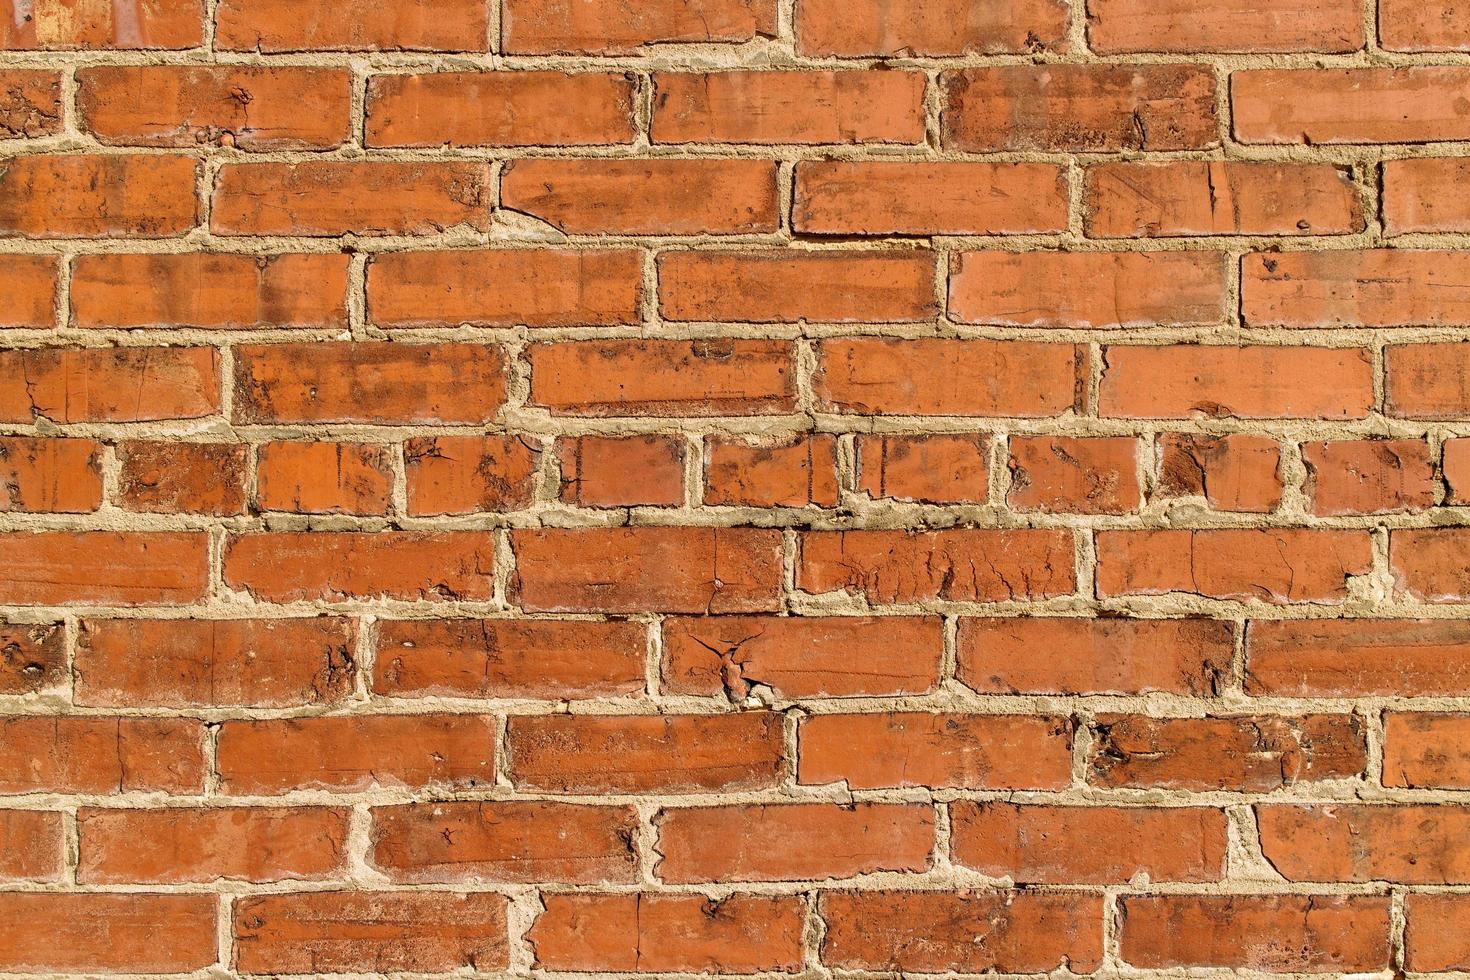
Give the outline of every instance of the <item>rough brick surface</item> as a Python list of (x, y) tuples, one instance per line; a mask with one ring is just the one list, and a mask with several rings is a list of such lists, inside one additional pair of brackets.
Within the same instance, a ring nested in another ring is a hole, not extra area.
[(287, 977), (1091, 976), (1148, 980), (1318, 974), (1452, 979), (1470, 973), (1470, 142), (1470, 0), (0, 0), (0, 975)]

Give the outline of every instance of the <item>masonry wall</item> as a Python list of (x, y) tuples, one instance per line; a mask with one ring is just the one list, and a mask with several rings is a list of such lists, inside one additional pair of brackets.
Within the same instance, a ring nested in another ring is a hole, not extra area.
[(1044, 973), (1147, 975), (1196, 967), (1271, 973), (1436, 973), (1470, 966), (1470, 110), (1470, 1), (1451, 0), (838, 0), (0, 0), (0, 974)]

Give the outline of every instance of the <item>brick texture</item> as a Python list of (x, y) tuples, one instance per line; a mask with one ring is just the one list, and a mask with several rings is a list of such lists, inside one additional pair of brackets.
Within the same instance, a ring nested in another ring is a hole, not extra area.
[(1470, 958), (1470, 0), (0, 0), (0, 975), (156, 977), (1093, 976), (1134, 980), (1273, 975), (1465, 977)]

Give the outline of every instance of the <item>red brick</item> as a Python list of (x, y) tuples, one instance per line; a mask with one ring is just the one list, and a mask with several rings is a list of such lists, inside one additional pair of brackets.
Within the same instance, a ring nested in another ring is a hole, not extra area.
[(873, 604), (899, 604), (930, 601), (994, 601), (1040, 599), (1073, 593), (1076, 585), (1072, 536), (1068, 531), (1032, 529), (958, 529), (910, 532), (893, 530), (825, 531), (804, 532), (798, 541), (796, 589), (812, 593), (842, 591), (864, 597)]
[(1359, 419), (1367, 415), (1372, 404), (1372, 364), (1368, 352), (1360, 349), (1268, 346), (1111, 346), (1105, 349), (1099, 413), (1108, 418), (1192, 418), (1196, 413), (1210, 417)]
[(730, 613), (775, 611), (780, 605), (782, 553), (779, 531), (749, 528), (642, 527), (520, 530), (511, 531), (511, 544), (517, 560), (517, 572), (511, 587), (512, 601), (529, 611), (626, 613), (658, 611), (676, 613)]
[(1292, 716), (1271, 715), (1189, 718), (1107, 715), (1099, 716), (1088, 761), (1089, 780), (1098, 786), (1266, 792), (1303, 783), (1357, 777), (1366, 765), (1366, 737), (1356, 714)]
[(1405, 0), (1380, 0), (1378, 11), (1379, 40), (1385, 49), (1396, 51), (1463, 51), (1470, 47), (1470, 7), (1464, 0), (1429, 0), (1425, 2), (1409, 2)]
[(1046, 893), (999, 890), (946, 890), (942, 891), (832, 891), (822, 895), (820, 909), (827, 928), (820, 948), (823, 963), (846, 970), (929, 973), (1044, 973), (1064, 968), (1077, 973), (1090, 973), (1102, 963), (1102, 896), (1084, 893)]
[(0, 177), (0, 234), (25, 238), (91, 238), (95, 237), (162, 238), (181, 235), (198, 225), (199, 209), (195, 186), (196, 160), (185, 156), (137, 155), (35, 155), (10, 156)]
[(953, 56), (975, 54), (1024, 54), (1067, 49), (1068, 7), (1059, 0), (1004, 0), (981, 4), (964, 0), (802, 0), (796, 11), (797, 50), (809, 56)]
[(1389, 786), (1470, 789), (1470, 738), (1470, 714), (1393, 713), (1385, 714), (1384, 783)]
[(467, 789), (494, 784), (496, 720), (488, 715), (386, 715), (380, 716), (321, 717), (256, 721), (226, 721), (219, 730), (216, 766), (222, 793), (244, 795), (267, 795), (299, 789), (322, 789), (348, 792), (380, 787)]
[(527, 353), (532, 373), (530, 404), (546, 408), (554, 415), (606, 417), (639, 416), (732, 416), (782, 414), (795, 409), (794, 350), (789, 342), (770, 340), (705, 339), (697, 340), (605, 340), (533, 345)]
[(1247, 434), (1211, 436), (1182, 433), (1164, 433), (1159, 440), (1160, 466), (1154, 491), (1155, 498), (1201, 497), (1214, 510), (1265, 513), (1275, 510), (1280, 503), (1283, 491), (1280, 445), (1272, 438)]
[(287, 880), (316, 880), (334, 877), (343, 872), (349, 811), (338, 808), (209, 808), (144, 810), (82, 808), (76, 817), (79, 842), (78, 882), (90, 884), (209, 882), (224, 879), (260, 882)]
[(7, 570), (0, 582), (0, 605), (105, 605), (148, 606), (186, 604), (203, 598), (208, 588), (208, 541), (205, 532), (40, 531), (0, 533), (0, 566)]
[(804, 784), (844, 782), (851, 789), (921, 786), (936, 788), (985, 789), (1064, 789), (1070, 784), (1072, 727), (1066, 719), (1045, 716), (884, 713), (845, 715), (816, 715), (802, 721), (798, 736), (800, 756), (799, 781)]
[(706, 437), (704, 444), (704, 504), (757, 507), (834, 507), (839, 497), (836, 468), (836, 438), (826, 433), (790, 437)]
[(957, 163), (806, 161), (797, 164), (793, 223), (797, 231), (810, 234), (856, 235), (861, 234), (1008, 234), (1056, 232), (1066, 230), (1067, 184), (1063, 170), (1054, 164), (965, 162)]
[(638, 817), (632, 806), (582, 806), (562, 802), (425, 802), (372, 809), (371, 864), (395, 882), (504, 883), (630, 883), (638, 880)]
[(0, 309), (0, 327), (8, 328), (17, 327), (50, 328), (56, 324), (55, 304), (57, 279), (57, 260), (50, 256), (6, 254), (4, 263), (0, 265), (0, 288), (5, 291), (7, 301)]
[(370, 319), (379, 326), (405, 328), (466, 325), (479, 326), (608, 326), (639, 323), (642, 286), (641, 258), (633, 251), (501, 250), (484, 251), (412, 252), (387, 253), (374, 257), (368, 272), (368, 302)]
[(1336, 974), (1385, 970), (1389, 960), (1389, 900), (1387, 896), (1290, 895), (1165, 895), (1121, 897), (1121, 957), (1127, 964), (1144, 969), (1180, 967), (1219, 967), (1289, 973), (1326, 972)]
[(473, 620), (379, 620), (373, 689), (380, 696), (403, 698), (427, 696), (481, 698), (590, 698), (640, 694), (645, 687), (644, 662), (647, 643), (645, 626), (635, 622)]
[(126, 510), (149, 513), (181, 513), (228, 516), (244, 513), (246, 501), (247, 446), (233, 443), (191, 443), (152, 441), (128, 441), (116, 445), (119, 467), (117, 504)]
[(510, 781), (519, 789), (557, 793), (597, 794), (726, 792), (773, 788), (785, 774), (782, 716), (771, 711), (712, 715), (601, 716), (553, 714), (510, 718), (506, 738)]
[(75, 701), (80, 705), (121, 708), (134, 707), (174, 708), (240, 706), (276, 708), (338, 703), (351, 695), (355, 665), (355, 628), (349, 619), (316, 617), (307, 619), (191, 620), (90, 619), (83, 621), (75, 655)]
[(657, 73), (654, 77), (652, 138), (655, 143), (824, 144), (886, 143), (916, 144), (923, 140), (925, 76), (915, 71), (771, 71), (750, 70), (703, 73)]
[(529, 214), (569, 234), (683, 235), (773, 233), (778, 229), (776, 162), (749, 160), (565, 160), (529, 159), (509, 162), (502, 171), (501, 206)]
[(758, 684), (785, 698), (887, 696), (929, 693), (938, 687), (943, 646), (942, 625), (938, 618), (912, 617), (693, 617), (664, 619), (662, 672), (666, 694), (725, 695), (732, 701), (744, 700)]
[(101, 505), (102, 487), (100, 460), (102, 447), (100, 443), (87, 439), (0, 437), (0, 512), (29, 513), (84, 513), (96, 510)]
[[(31, 139), (54, 135), (62, 128), (61, 77), (60, 72), (22, 69), (0, 70), (0, 140)], [(0, 29), (0, 49), (5, 48), (2, 29)]]
[(1470, 693), (1470, 623), (1453, 620), (1359, 620), (1252, 621), (1247, 633), (1246, 691), (1251, 695), (1296, 697), (1453, 696)]
[(318, 343), (304, 344), (246, 345), (235, 348), (235, 391), (234, 422), (248, 424), (354, 422), (368, 424), (482, 424), (492, 421), (505, 400), (505, 356), (499, 347), (465, 344)]
[(960, 618), (957, 637), (957, 675), (960, 681), (981, 694), (1137, 694), (1159, 692), (1200, 697), (1216, 695), (1230, 673), (1233, 653), (1231, 624), (1202, 619), (1156, 620), (1021, 617), (989, 619)]
[(1300, 806), (1257, 806), (1257, 816), (1263, 853), (1276, 870), (1289, 881), (1369, 882), (1386, 881), (1419, 884), (1470, 884), (1470, 853), (1463, 845), (1470, 831), (1470, 809), (1452, 805), (1422, 805), (1418, 806), (1313, 804)]
[(46, 0), (28, 5), (8, 0), (0, 17), (0, 50), (49, 50), (176, 49), (195, 47), (203, 43), (204, 6), (201, 0), (161, 0), (140, 4), (124, 0), (111, 0), (82, 4)]
[(1007, 877), (1022, 883), (1124, 884), (1140, 874), (1152, 881), (1213, 882), (1224, 877), (1227, 841), (1226, 816), (1222, 810), (1188, 807), (1043, 806), (1006, 803), (957, 801), (951, 805), (951, 845), (956, 863), (991, 877)]
[(889, 498), (903, 501), (933, 504), (960, 503), (985, 503), (988, 497), (989, 441), (985, 435), (935, 435), (860, 435), (855, 442), (858, 470), (858, 489), (875, 499)]
[(564, 441), (560, 450), (562, 473), (561, 500), (586, 507), (661, 506), (678, 506), (684, 503), (684, 474), (687, 443), (680, 437), (651, 435), (647, 436), (613, 437), (585, 436)]
[(1307, 469), (1305, 491), (1312, 513), (1325, 516), (1423, 511), (1433, 505), (1435, 484), (1428, 444), (1421, 439), (1319, 442), (1307, 443), (1302, 446), (1303, 460)]
[(540, 464), (540, 449), (522, 436), (443, 436), (410, 438), (404, 446), (408, 514), (419, 516), (517, 510), (530, 506), (535, 476)]
[(1101, 531), (1097, 536), (1097, 586), (1099, 596), (1152, 595), (1180, 592), (1237, 601), (1342, 603), (1347, 597), (1347, 578), (1371, 571), (1371, 543), (1367, 531), (1300, 529), (1218, 529), (1214, 530)]
[(328, 442), (271, 442), (258, 446), (255, 503), (260, 510), (323, 514), (334, 513), (380, 515), (388, 513), (393, 479), (388, 447), (375, 444)]
[(1470, 416), (1470, 343), (1425, 343), (1388, 346), (1385, 350), (1385, 412), (1391, 416), (1410, 418), (1452, 419)]
[(660, 307), (664, 318), (676, 321), (733, 321), (771, 323), (804, 321), (832, 322), (920, 321), (938, 313), (934, 293), (934, 255), (925, 251), (878, 252), (786, 251), (737, 253), (691, 251), (663, 253), (658, 260)]
[(216, 414), (220, 406), (219, 352), (207, 347), (171, 348), (38, 348), (0, 352), (0, 422), (28, 425), (43, 417), (59, 424), (90, 422), (132, 422), (199, 418)]
[(214, 145), (250, 150), (333, 149), (349, 139), (351, 76), (347, 70), (290, 67), (264, 68), (233, 66), (144, 66), (91, 67), (77, 72), (80, 125), (105, 144), (189, 148)]
[(218, 896), (203, 894), (80, 894), (0, 892), (0, 968), (10, 972), (41, 973), (113, 973), (136, 974), (188, 973), (217, 963), (216, 943)]
[(759, 896), (736, 893), (716, 900), (695, 894), (546, 894), (542, 899), (545, 907), (526, 937), (535, 952), (535, 965), (542, 970), (582, 972), (707, 972), (713, 967), (722, 973), (799, 972), (803, 964), (803, 935), (807, 911), (799, 896)]
[(216, 16), (216, 46), (223, 50), (278, 52), (344, 49), (349, 50), (484, 51), (488, 49), (488, 5), (482, 0), (415, 0), (411, 3), (385, 4), (372, 0), (220, 0)]
[(501, 34), (503, 50), (512, 54), (630, 54), (649, 44), (682, 42), (686, 43), (741, 42), (776, 34), (777, 0), (686, 0), (630, 7), (617, 0), (506, 0), (502, 9)]
[(251, 896), (235, 900), (233, 928), (236, 970), (250, 974), (449, 972), (466, 968), (483, 971), (502, 970), (508, 966), (505, 897), (492, 893), (404, 892), (346, 891)]
[(566, 73), (555, 71), (508, 71), (375, 75), (368, 80), (366, 107), (366, 143), (373, 147), (503, 146), (632, 144), (635, 134), (633, 110), (635, 84), (631, 76), (618, 73)]
[(925, 338), (902, 340), (875, 337), (823, 340), (817, 344), (818, 369), (814, 384), (821, 409), (853, 414), (1051, 417), (1073, 409), (1078, 401), (1085, 353), (1074, 345), (1008, 341)]
[(1289, 235), (1358, 233), (1364, 229), (1358, 190), (1348, 171), (1328, 164), (1288, 164), (1215, 161), (1182, 161), (1158, 163), (1106, 163), (1088, 168), (1084, 193), (1084, 220), (1089, 235), (1110, 238), (1161, 237), (1204, 235)]
[(1393, 530), (1390, 535), (1389, 558), (1390, 570), (1399, 588), (1422, 600), (1430, 602), (1447, 602), (1462, 601), (1470, 592), (1470, 568), (1465, 561), (1465, 549), (1470, 543), (1470, 529), (1450, 527), (1424, 530)]
[(62, 814), (58, 812), (19, 810), (0, 810), (0, 881), (54, 881), (61, 875), (64, 855)]
[(1183, 0), (1087, 0), (1088, 38), (1092, 50), (1106, 54), (1145, 52), (1195, 53), (1200, 52), (1349, 52), (1363, 48), (1362, 9), (1354, 0)]
[(1019, 252), (963, 252), (953, 264), (949, 285), (949, 310), (961, 322), (1023, 327), (1104, 328), (1161, 325), (1214, 325), (1224, 320), (1225, 270), (1220, 254), (1208, 252)]
[(1447, 488), (1446, 504), (1463, 505), (1470, 502), (1470, 439), (1449, 439), (1443, 443), (1442, 471)]
[(1461, 111), (1459, 94), (1470, 81), (1470, 68), (1417, 66), (1392, 68), (1270, 69), (1238, 71), (1231, 74), (1231, 96), (1235, 137), (1243, 143), (1324, 145), (1387, 142), (1424, 142), (1462, 140), (1470, 136), (1470, 117)]
[(204, 727), (195, 720), (171, 718), (156, 719), (68, 716), (29, 716), (0, 719), (0, 793), (73, 793), (104, 794), (152, 791), (175, 793), (199, 793), (204, 784)]
[(942, 117), (943, 143), (947, 149), (978, 152), (1006, 150), (1069, 151), (1172, 150), (1203, 149), (1219, 144), (1215, 110), (1215, 76), (1208, 68), (1185, 64), (1126, 65), (1067, 65), (1049, 64), (970, 68), (944, 74), (945, 105)]
[(342, 328), (347, 325), (348, 258), (344, 255), (249, 255), (206, 253), (89, 255), (74, 259), (71, 286), (72, 322), (77, 327), (118, 328), (158, 328), (195, 327), (205, 329)]
[(1470, 967), (1470, 931), (1465, 928), (1470, 919), (1470, 898), (1462, 894), (1410, 894), (1405, 900), (1406, 919), (1405, 938), (1407, 968), (1417, 972), (1458, 970), (1463, 971)]
[(279, 532), (234, 535), (225, 546), (223, 575), (225, 586), (267, 602), (328, 601), (380, 598), (433, 601), (488, 600), (493, 596), (494, 539), (489, 531), (388, 531), (375, 532)]
[[(1385, 231), (1391, 235), (1419, 232), (1462, 232), (1470, 229), (1470, 205), (1463, 194), (1445, 192), (1470, 185), (1470, 161), (1450, 159), (1417, 159), (1385, 161), (1382, 166), (1382, 202)], [(1470, 4), (1466, 4), (1466, 15), (1470, 19)], [(1427, 272), (1434, 274), (1432, 266)]]
[(12, 624), (0, 622), (0, 695), (23, 695), (62, 685), (69, 680), (70, 672), (66, 647), (67, 640), (62, 623)]
[(384, 235), (429, 235), (462, 225), (481, 232), (489, 228), (489, 173), (485, 164), (454, 162), (375, 162), (336, 162), (225, 164), (216, 179), (211, 208), (211, 230), (220, 235), (289, 235), (293, 236)]
[(1351, 326), (1386, 327), (1423, 325), (1470, 326), (1470, 302), (1456, 295), (1470, 287), (1470, 257), (1458, 253), (1381, 250), (1251, 254), (1243, 260), (1242, 311), (1251, 325), (1308, 328)]
[(658, 835), (656, 875), (667, 883), (800, 880), (845, 877), (881, 871), (924, 871), (929, 869), (934, 838), (934, 814), (928, 805), (857, 803), (845, 806), (823, 802), (773, 805), (734, 805), (663, 810), (654, 820)]
[(1093, 438), (1043, 437), (1012, 437), (1009, 442), (1011, 483), (1006, 495), (1007, 505), (1018, 510), (1041, 510), (1054, 513), (1118, 514), (1134, 511), (1141, 505), (1141, 494), (1137, 472), (1138, 440), (1132, 437)]

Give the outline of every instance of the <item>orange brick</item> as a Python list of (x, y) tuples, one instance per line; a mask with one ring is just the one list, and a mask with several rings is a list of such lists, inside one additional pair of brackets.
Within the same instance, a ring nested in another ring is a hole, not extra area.
[(1094, 51), (1107, 54), (1142, 52), (1347, 52), (1361, 49), (1364, 44), (1360, 6), (1351, 0), (1110, 0), (1088, 0), (1088, 40)]
[(0, 513), (86, 513), (97, 510), (102, 500), (101, 443), (87, 439), (0, 437)]
[(1417, 66), (1395, 68), (1267, 69), (1232, 72), (1231, 95), (1235, 137), (1244, 143), (1322, 145), (1385, 142), (1424, 142), (1460, 140), (1470, 137), (1470, 117), (1460, 110), (1458, 93), (1470, 82), (1470, 68)]
[(185, 604), (202, 599), (208, 588), (208, 541), (205, 532), (167, 531), (145, 532), (83, 531), (40, 531), (0, 533), (0, 566), (8, 570), (0, 582), (0, 605), (104, 605), (149, 606)]
[(315, 328), (341, 328), (347, 325), (348, 258), (344, 255), (246, 255), (207, 253), (78, 256), (73, 262), (71, 287), (72, 321), (75, 326), (100, 328), (193, 327), (206, 329)]
[(1289, 529), (1252, 529), (1105, 531), (1097, 533), (1097, 587), (1099, 596), (1154, 595), (1183, 591), (1217, 599), (1244, 601), (1253, 599), (1275, 604), (1302, 602), (1341, 603), (1347, 598), (1347, 577), (1367, 574), (1371, 568), (1371, 544), (1367, 531)]
[(57, 263), (55, 258), (48, 256), (32, 256), (8, 254), (0, 268), (0, 289), (4, 290), (8, 301), (0, 308), (0, 327), (51, 327), (56, 321), (55, 301), (56, 297)]
[(351, 695), (355, 668), (355, 628), (347, 619), (315, 617), (302, 619), (192, 620), (86, 619), (82, 624), (75, 655), (75, 701), (80, 705), (117, 708), (138, 707), (178, 708), (231, 706), (284, 707), (338, 703)]
[(382, 515), (388, 512), (393, 480), (388, 447), (372, 444), (329, 442), (270, 442), (258, 447), (255, 504), (261, 510), (320, 514), (331, 513)]
[(1062, 789), (1070, 785), (1072, 726), (1066, 719), (1042, 716), (902, 713), (819, 715), (802, 720), (798, 736), (800, 758), (799, 781), (804, 784), (843, 782), (852, 789), (920, 786), (936, 788), (985, 789)]
[(15, 0), (6, 0), (0, 20), (0, 50), (183, 49), (202, 45), (204, 37), (204, 6), (201, 0), (157, 0), (143, 5), (125, 0), (102, 0), (84, 5), (46, 0), (28, 6)]
[(488, 51), (488, 8), (484, 0), (414, 0), (410, 3), (385, 4), (370, 0), (220, 0), (216, 15), (216, 45), (223, 50), (274, 52), (329, 50)]
[(1270, 438), (1245, 434), (1222, 436), (1209, 436), (1181, 433), (1164, 433), (1159, 440), (1160, 464), (1154, 496), (1163, 499), (1194, 496), (1203, 497), (1210, 507), (1217, 510), (1262, 513), (1273, 511), (1280, 503), (1283, 491), (1280, 446)]
[(501, 32), (504, 51), (514, 54), (627, 54), (653, 43), (733, 43), (753, 40), (757, 35), (774, 36), (777, 22), (777, 0), (687, 0), (631, 7), (614, 0), (506, 0), (502, 9)]
[(0, 695), (23, 695), (60, 685), (68, 679), (70, 671), (67, 661), (66, 636), (61, 623), (13, 624), (0, 623)]
[(738, 438), (710, 436), (704, 442), (704, 504), (757, 507), (833, 507), (838, 501), (835, 437), (823, 433), (791, 437)]
[(1006, 496), (1007, 504), (1017, 510), (1039, 510), (1055, 513), (1127, 513), (1137, 509), (1141, 501), (1137, 470), (1138, 439), (1130, 437), (1101, 438), (1033, 437), (1012, 437), (1009, 443), (1011, 484)]
[(911, 71), (770, 71), (748, 70), (705, 73), (659, 73), (654, 76), (652, 138), (655, 143), (820, 144), (893, 143), (916, 144), (924, 139), (924, 74)]
[(205, 894), (91, 893), (81, 894), (0, 892), (0, 970), (45, 973), (189, 973), (216, 963), (218, 897)]
[(966, 0), (805, 0), (797, 7), (796, 30), (798, 51), (811, 56), (902, 56), (909, 55), (952, 56), (975, 54), (1018, 54), (1065, 50), (1068, 10), (1061, 0), (1005, 0), (980, 5)]
[(1307, 443), (1302, 446), (1302, 457), (1307, 469), (1305, 492), (1312, 512), (1322, 516), (1423, 511), (1434, 504), (1434, 480), (1428, 444), (1422, 440), (1344, 441)]
[(1470, 325), (1470, 301), (1457, 298), (1457, 293), (1470, 287), (1470, 256), (1447, 252), (1417, 252), (1401, 250), (1304, 252), (1248, 255), (1242, 262), (1242, 312), (1251, 325), (1307, 328), (1349, 326), (1388, 327), (1422, 325)]
[(1405, 939), (1407, 968), (1416, 971), (1465, 970), (1470, 963), (1470, 936), (1463, 927), (1470, 913), (1470, 900), (1462, 894), (1411, 894), (1405, 897), (1406, 920)]
[(1022, 327), (1108, 328), (1153, 325), (1210, 325), (1224, 321), (1225, 271), (1220, 254), (1205, 252), (1164, 252), (1142, 253), (1108, 252), (968, 252), (954, 259), (949, 285), (949, 309), (959, 321)]
[(619, 73), (528, 71), (510, 71), (375, 75), (368, 81), (366, 142), (373, 147), (501, 146), (631, 144), (635, 134), (633, 117), (634, 85), (631, 78)]
[(931, 339), (897, 340), (873, 337), (822, 340), (817, 344), (818, 370), (814, 384), (821, 409), (849, 414), (1044, 417), (1061, 415), (1076, 406), (1085, 353), (1072, 345), (1011, 341)]
[(27, 793), (102, 794), (133, 792), (197, 793), (203, 790), (205, 727), (192, 719), (53, 716), (8, 717), (0, 722), (0, 792), (11, 794)]
[(408, 512), (415, 516), (516, 510), (529, 506), (541, 449), (522, 436), (442, 436), (412, 438), (404, 444)]
[(732, 701), (743, 701), (758, 684), (785, 698), (887, 696), (929, 693), (938, 687), (943, 640), (940, 620), (926, 617), (781, 617), (721, 616), (664, 619), (662, 679), (666, 693), (696, 695), (723, 694)]
[(962, 503), (985, 503), (988, 495), (988, 471), (989, 441), (985, 435), (876, 435), (858, 437), (855, 443), (858, 463), (858, 489), (877, 499), (889, 498), (903, 501), (933, 504)]
[(245, 511), (246, 446), (239, 444), (184, 443), (155, 441), (129, 441), (118, 444), (116, 452), (120, 466), (117, 504), (127, 510), (150, 513), (184, 513), (226, 516), (241, 514)]
[(1406, 418), (1453, 419), (1470, 415), (1470, 343), (1426, 343), (1388, 346), (1385, 351), (1385, 409), (1388, 415)]
[(207, 347), (177, 348), (40, 348), (0, 352), (0, 422), (30, 424), (42, 417), (60, 424), (87, 422), (134, 422), (200, 418), (218, 413), (220, 402), (219, 352)]
[(1378, 29), (1381, 43), (1386, 49), (1396, 51), (1463, 51), (1470, 47), (1470, 6), (1463, 0), (1429, 0), (1425, 2), (1409, 2), (1405, 0), (1380, 0), (1378, 11)]
[(223, 575), (225, 586), (268, 602), (331, 601), (377, 597), (427, 601), (487, 600), (493, 596), (494, 541), (492, 533), (479, 531), (399, 531), (343, 532), (274, 532), (233, 535), (225, 547)]
[(1413, 596), (1429, 602), (1462, 601), (1470, 592), (1470, 569), (1463, 560), (1463, 550), (1467, 545), (1470, 532), (1463, 528), (1449, 527), (1423, 530), (1395, 530), (1390, 533), (1389, 565), (1398, 587)]
[(1204, 235), (1305, 235), (1358, 233), (1364, 229), (1358, 190), (1348, 171), (1331, 165), (1186, 161), (1158, 163), (1106, 163), (1088, 168), (1084, 192), (1084, 220), (1089, 235), (1110, 238), (1161, 237)]
[(1252, 621), (1247, 636), (1246, 690), (1250, 695), (1324, 697), (1456, 696), (1470, 690), (1470, 623), (1452, 620), (1346, 620)]
[[(1470, 161), (1448, 158), (1383, 161), (1382, 170), (1382, 202), (1385, 231), (1391, 235), (1419, 232), (1462, 232), (1470, 229), (1470, 204), (1463, 194), (1445, 191), (1470, 185)], [(1470, 4), (1465, 4), (1466, 16), (1470, 19)]]
[(162, 238), (180, 236), (196, 226), (200, 215), (195, 183), (197, 161), (185, 156), (137, 155), (57, 155), (37, 154), (9, 157), (0, 178), (0, 234), (28, 238), (86, 238), (97, 237)]
[(1288, 881), (1399, 882), (1414, 884), (1464, 884), (1470, 881), (1470, 858), (1462, 844), (1470, 830), (1470, 813), (1462, 806), (1426, 805), (1386, 805), (1360, 806), (1333, 803), (1298, 806), (1257, 806), (1263, 854)]
[(1060, 232), (1066, 228), (1067, 184), (1063, 169), (1051, 164), (1015, 163), (940, 163), (807, 161), (797, 164), (793, 223), (797, 231), (812, 234), (854, 235), (859, 234), (1007, 234)]
[(54, 881), (61, 875), (64, 854), (62, 823), (62, 813), (56, 812), (21, 810), (0, 810), (0, 881)]
[(1463, 505), (1470, 502), (1470, 439), (1451, 439), (1444, 442), (1443, 447), (1442, 471), (1448, 490), (1445, 503)]
[(105, 144), (188, 148), (215, 145), (251, 150), (333, 149), (349, 139), (351, 74), (344, 70), (287, 67), (271, 68), (208, 66), (105, 66), (77, 72), (78, 98), (82, 126)]
[(1385, 715), (1384, 766), (1384, 783), (1389, 786), (1462, 789), (1470, 787), (1470, 752), (1466, 748), (1470, 734), (1470, 715), (1392, 712)]
[(564, 441), (561, 450), (562, 477), (561, 500), (585, 507), (678, 506), (684, 503), (684, 475), (686, 443), (681, 437), (654, 436), (604, 437), (587, 436)]
[[(61, 75), (54, 71), (8, 69), (0, 71), (0, 140), (31, 139), (54, 135), (60, 131), (62, 124), (61, 93)], [(0, 49), (4, 49), (3, 28), (0, 26)]]
[(1099, 65), (1019, 65), (966, 69), (944, 73), (945, 105), (942, 120), (944, 146), (957, 150), (981, 152), (1003, 150), (1071, 151), (1168, 150), (1202, 149), (1218, 145), (1214, 73), (1203, 67), (1183, 64)]

